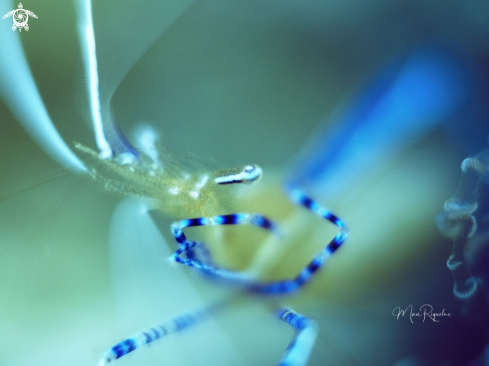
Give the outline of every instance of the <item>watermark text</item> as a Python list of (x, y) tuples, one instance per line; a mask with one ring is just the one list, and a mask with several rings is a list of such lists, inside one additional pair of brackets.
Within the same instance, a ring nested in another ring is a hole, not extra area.
[(409, 316), (410, 322), (414, 324), (414, 319), (422, 319), (422, 322), (425, 322), (425, 320), (431, 320), (434, 322), (439, 322), (439, 319), (443, 317), (450, 317), (452, 314), (445, 312), (445, 308), (440, 312), (434, 312), (432, 306), (428, 304), (425, 304), (420, 307), (418, 312), (413, 311), (413, 305), (410, 305), (403, 310), (400, 306), (396, 307), (392, 312), (392, 315), (396, 317), (399, 320), (400, 317)]

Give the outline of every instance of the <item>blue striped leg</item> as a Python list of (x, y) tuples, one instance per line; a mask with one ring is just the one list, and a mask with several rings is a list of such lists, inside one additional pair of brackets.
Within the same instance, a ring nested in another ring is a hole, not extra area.
[(277, 314), (280, 319), (289, 324), (296, 332), (292, 340), (289, 344), (280, 361), (277, 366), (301, 366), (306, 365), (315, 342), (318, 330), (316, 323), (312, 320), (302, 315), (297, 313), (290, 309), (282, 309)]
[(186, 314), (176, 317), (161, 324), (150, 328), (120, 342), (109, 349), (105, 352), (100, 362), (99, 366), (105, 366), (118, 359), (139, 348), (149, 344), (158, 339), (183, 330), (197, 324), (206, 319), (214, 312), (223, 306), (218, 304), (207, 309)]
[[(318, 269), (324, 264), (328, 257), (336, 251), (346, 239), (349, 231), (343, 221), (311, 199), (297, 189), (288, 189), (291, 200), (307, 208), (316, 214), (339, 227), (340, 231), (330, 242), (320, 254), (316, 255), (308, 265), (294, 278), (264, 283), (256, 281), (246, 274), (227, 270), (214, 266), (210, 260), (210, 255), (205, 248), (204, 244), (196, 242), (188, 241), (183, 232), (183, 228), (194, 226), (238, 224), (250, 223), (274, 232), (278, 232), (274, 223), (261, 215), (239, 214), (226, 215), (209, 218), (198, 218), (179, 221), (172, 224), (172, 232), (180, 247), (171, 258), (177, 262), (194, 268), (207, 276), (233, 284), (242, 286), (253, 292), (268, 295), (278, 295), (292, 293), (310, 281)], [(207, 253), (206, 258), (200, 261), (198, 253)], [(182, 252), (186, 254), (186, 258), (181, 257)]]
[[(247, 274), (228, 270), (217, 267), (212, 263), (211, 254), (203, 243), (191, 241), (188, 240), (183, 232), (184, 228), (188, 227), (214, 225), (228, 225), (251, 224), (279, 234), (277, 226), (270, 220), (258, 214), (244, 214), (240, 213), (206, 218), (199, 218), (183, 220), (173, 223), (171, 227), (172, 233), (180, 247), (172, 257), (174, 261), (194, 268), (203, 274), (214, 279), (221, 280), (236, 285), (248, 287), (255, 282)], [(185, 254), (185, 258), (181, 257)]]
[(188, 241), (182, 230), (187, 227), (215, 225), (227, 225), (250, 224), (278, 233), (278, 228), (272, 221), (258, 214), (251, 214), (238, 213), (234, 214), (224, 215), (206, 218), (200, 218), (188, 219), (176, 222), (174, 222), (171, 226), (172, 233), (178, 244), (183, 245)]
[(290, 199), (294, 202), (308, 209), (314, 213), (332, 223), (340, 228), (339, 232), (319, 254), (315, 256), (309, 264), (293, 279), (272, 282), (263, 284), (259, 283), (250, 287), (252, 291), (265, 294), (283, 294), (292, 293), (310, 281), (316, 272), (337, 249), (341, 246), (348, 236), (348, 229), (344, 222), (328, 210), (321, 206), (315, 201), (305, 195), (298, 189), (290, 187), (287, 189)]

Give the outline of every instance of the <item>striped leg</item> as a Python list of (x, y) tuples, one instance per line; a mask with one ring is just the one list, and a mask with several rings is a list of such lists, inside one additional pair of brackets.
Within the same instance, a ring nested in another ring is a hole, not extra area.
[(277, 366), (301, 366), (306, 365), (315, 342), (317, 335), (317, 326), (314, 321), (302, 315), (297, 313), (290, 309), (283, 309), (277, 313), (278, 317), (285, 322), (292, 326), (296, 333), (287, 348)]
[(294, 202), (306, 208), (340, 228), (339, 232), (329, 243), (322, 252), (315, 256), (312, 260), (294, 279), (278, 281), (263, 284), (258, 283), (251, 286), (252, 291), (265, 294), (284, 294), (293, 292), (310, 281), (316, 272), (326, 261), (341, 245), (346, 239), (348, 235), (348, 231), (347, 227), (343, 221), (326, 209), (310, 198), (304, 195), (299, 189), (292, 188), (287, 189), (290, 199)]
[(213, 264), (210, 252), (204, 244), (188, 240), (183, 232), (184, 228), (188, 227), (214, 225), (228, 225), (251, 224), (279, 234), (277, 226), (270, 220), (260, 215), (254, 214), (231, 214), (207, 218), (202, 218), (188, 219), (173, 223), (171, 227), (172, 233), (179, 245), (179, 249), (174, 254), (172, 258), (175, 262), (189, 266), (194, 268), (203, 274), (214, 279), (227, 282), (234, 285), (247, 287), (255, 283), (248, 274), (228, 270), (217, 267)]
[(204, 310), (203, 310), (192, 313), (181, 315), (154, 327), (148, 329), (122, 341), (112, 347), (105, 352), (103, 357), (100, 362), (99, 366), (105, 366), (116, 360), (141, 347), (149, 344), (158, 339), (183, 330), (197, 324), (206, 319), (215, 311), (222, 307), (222, 303), (215, 306)]
[[(222, 269), (213, 265), (210, 258), (210, 254), (202, 243), (188, 241), (182, 230), (187, 227), (211, 225), (230, 225), (250, 223), (273, 232), (278, 232), (275, 223), (260, 215), (240, 214), (223, 215), (210, 218), (198, 218), (179, 221), (172, 224), (172, 232), (180, 247), (171, 258), (177, 262), (195, 268), (203, 274), (216, 279), (225, 281), (235, 285), (243, 286), (252, 292), (271, 295), (278, 295), (292, 293), (310, 281), (317, 270), (324, 264), (328, 257), (336, 251), (347, 238), (348, 232), (346, 225), (336, 216), (305, 195), (299, 189), (289, 189), (290, 198), (296, 203), (305, 207), (340, 228), (340, 232), (334, 237), (321, 253), (314, 257), (310, 263), (294, 278), (264, 283), (256, 281), (246, 274)], [(199, 259), (199, 253), (206, 253), (205, 259)], [(182, 254), (186, 254), (186, 258), (181, 258)]]
[(207, 218), (200, 218), (188, 219), (173, 223), (171, 227), (172, 233), (178, 243), (181, 245), (187, 242), (187, 239), (182, 230), (187, 227), (215, 225), (227, 225), (250, 224), (278, 233), (278, 228), (272, 221), (258, 214), (248, 214), (238, 213), (236, 214), (224, 215)]

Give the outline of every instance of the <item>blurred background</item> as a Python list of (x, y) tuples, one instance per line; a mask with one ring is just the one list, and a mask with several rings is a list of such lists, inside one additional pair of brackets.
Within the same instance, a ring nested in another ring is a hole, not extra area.
[[(452, 243), (439, 235), (433, 218), (458, 186), (461, 160), (484, 149), (487, 142), (489, 4), (485, 1), (267, 1), (224, 1), (166, 2), (94, 1), (93, 10), (98, 55), (102, 104), (110, 102), (114, 117), (128, 137), (139, 123), (148, 123), (156, 128), (166, 148), (216, 162), (225, 168), (255, 162), (265, 169), (265, 178), (245, 207), (275, 217), (280, 209), (273, 195), (270, 201), (259, 199), (295, 174), (297, 154), (306, 159), (322, 154), (312, 136), (326, 136), (370, 89), (366, 87), (387, 69), (400, 70), (405, 60), (418, 49), (439, 49), (462, 66), (468, 81), (466, 98), (437, 125), (392, 155), (387, 154), (339, 194), (322, 201), (350, 225), (351, 237), (308, 289), (278, 302), (318, 320), (321, 332), (309, 364), (314, 365), (468, 365), (481, 357), (488, 335), (482, 322), (462, 314), (463, 303), (452, 296), (453, 279), (446, 266)], [(27, 135), (6, 104), (0, 102), (0, 365), (95, 365), (103, 352), (121, 339), (183, 312), (197, 308), (229, 294), (164, 261), (174, 247), (167, 230), (172, 218), (155, 213), (158, 230), (146, 216), (136, 220), (137, 203), (104, 191), (87, 177), (64, 170)], [(70, 148), (73, 140), (95, 148), (90, 125), (74, 3), (34, 0), (22, 4), (40, 18), (29, 18), (30, 29), (19, 34), (33, 76), (52, 121)], [(199, 364), (271, 365), (277, 363), (293, 332), (268, 314), (270, 303), (265, 299), (244, 296), (215, 319), (118, 360), (117, 365)], [(436, 322), (393, 317), (392, 310), (412, 305), (415, 310), (425, 303), (453, 315)], [(116, 222), (126, 222), (125, 227), (137, 227), (123, 240), (115, 241)], [(12, 29), (11, 17), (0, 21), (0, 39)], [(7, 12), (19, 4), (6, 2)]]

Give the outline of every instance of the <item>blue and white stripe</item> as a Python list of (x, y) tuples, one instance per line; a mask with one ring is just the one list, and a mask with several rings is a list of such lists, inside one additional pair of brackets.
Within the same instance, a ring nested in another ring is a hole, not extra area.
[(208, 309), (191, 313), (176, 317), (168, 321), (139, 333), (118, 343), (106, 351), (100, 363), (100, 366), (106, 365), (122, 357), (135, 350), (170, 334), (178, 332), (197, 324), (209, 317), (211, 313), (219, 308), (219, 305)]
[(263, 216), (256, 214), (235, 213), (237, 214), (222, 215), (213, 217), (207, 217), (188, 219), (175, 222), (171, 225), (171, 231), (176, 240), (180, 244), (184, 244), (187, 240), (187, 239), (182, 230), (187, 227), (218, 225), (227, 225), (250, 224), (278, 233), (279, 233), (277, 225), (275, 224), (269, 219)]
[(261, 168), (258, 165), (252, 164), (241, 168), (227, 169), (223, 169), (219, 170), (215, 173), (215, 177), (214, 181), (218, 184), (223, 185), (241, 183), (248, 184), (252, 184), (256, 183), (261, 179), (263, 172)]
[(284, 353), (278, 365), (279, 366), (304, 366), (306, 365), (316, 340), (318, 331), (318, 327), (314, 321), (290, 309), (285, 309), (278, 312), (278, 318), (292, 326), (296, 333)]
[[(321, 253), (314, 257), (311, 261), (295, 278), (265, 283), (257, 281), (247, 274), (235, 272), (220, 268), (213, 265), (210, 254), (201, 243), (188, 241), (183, 232), (183, 228), (195, 226), (251, 224), (278, 233), (276, 225), (270, 220), (260, 215), (254, 215), (242, 213), (205, 218), (198, 218), (183, 220), (172, 224), (172, 233), (180, 247), (172, 257), (174, 261), (196, 269), (201, 273), (214, 279), (224, 281), (236, 286), (241, 286), (252, 292), (269, 295), (282, 295), (292, 293), (310, 281), (316, 272), (335, 251), (341, 246), (348, 236), (348, 230), (346, 224), (331, 212), (321, 206), (315, 201), (306, 196), (299, 190), (295, 188), (289, 188), (288, 192), (293, 201), (339, 227), (340, 231), (328, 244)], [(205, 250), (204, 260), (199, 260), (196, 250)], [(186, 258), (182, 258), (181, 254), (185, 254)]]

